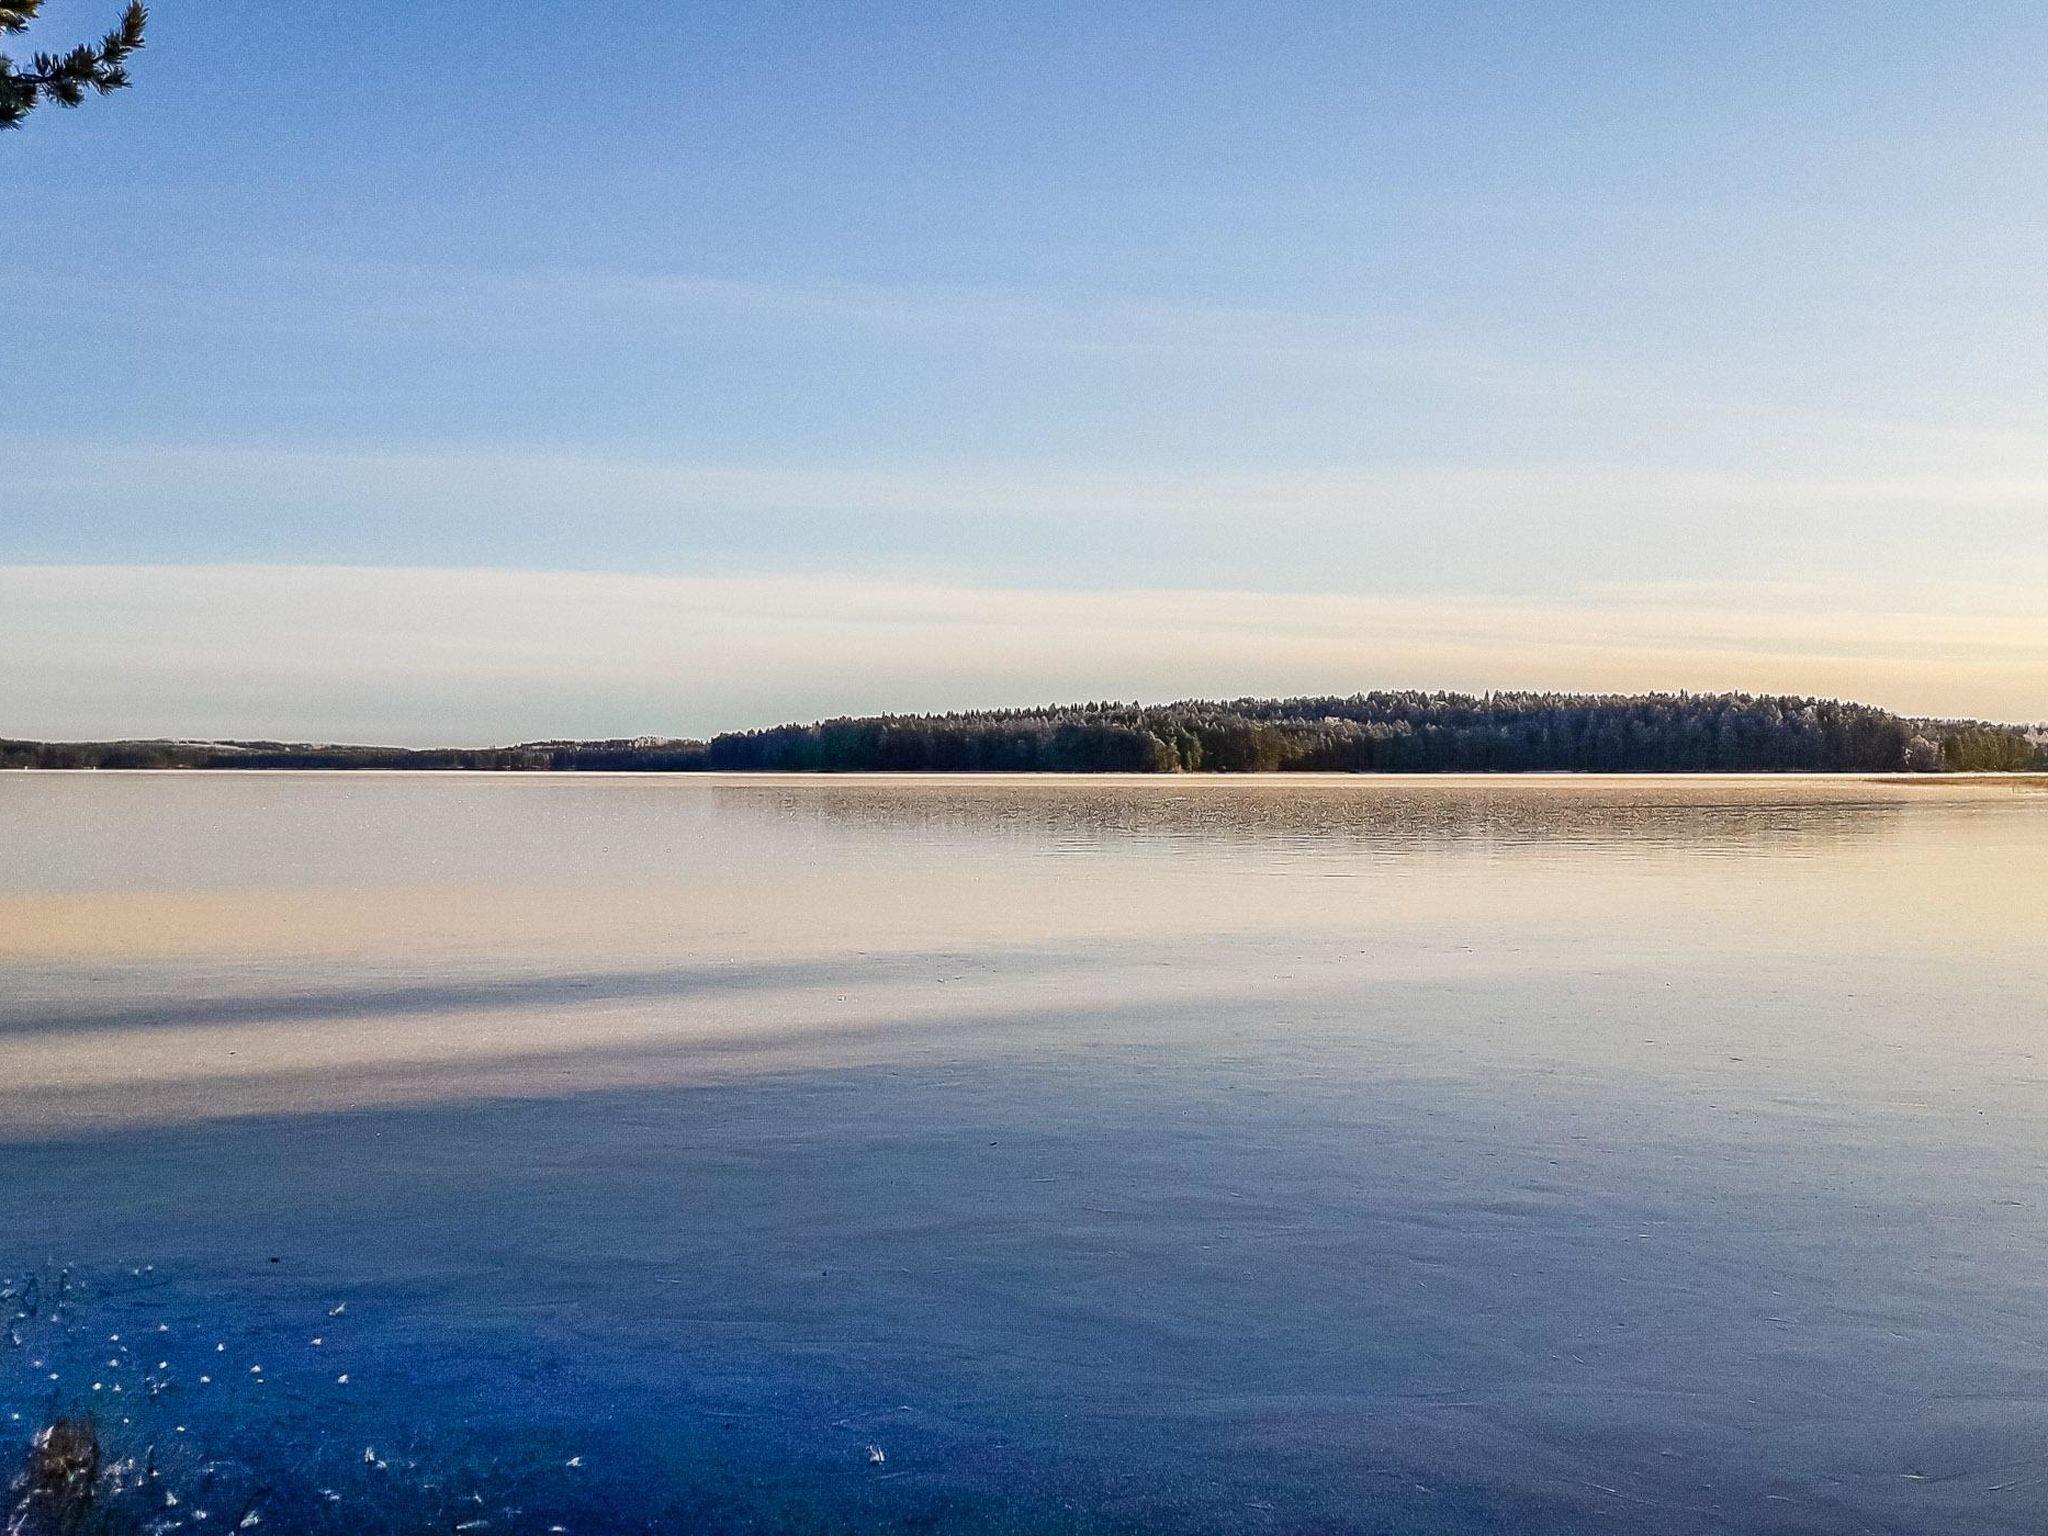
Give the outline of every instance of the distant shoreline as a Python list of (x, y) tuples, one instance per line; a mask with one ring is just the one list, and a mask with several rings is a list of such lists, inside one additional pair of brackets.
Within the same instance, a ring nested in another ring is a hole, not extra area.
[(848, 782), (990, 784), (1111, 784), (1170, 788), (1195, 785), (1307, 787), (1370, 783), (1422, 785), (1665, 784), (1755, 783), (1881, 785), (1913, 789), (1971, 786), (2048, 790), (2048, 770), (1560, 770), (1556, 769), (1405, 771), (1282, 770), (1241, 772), (1216, 770), (1169, 774), (1123, 771), (1049, 770), (867, 770), (707, 769), (678, 772), (626, 769), (541, 770), (289, 767), (285, 768), (17, 768), (0, 769), (0, 779), (161, 778), (249, 779), (259, 778), (484, 779), (540, 783), (614, 779), (810, 783)]
[(1171, 774), (1332, 773), (1922, 774), (2048, 772), (2048, 727), (1902, 717), (1871, 706), (1831, 699), (1741, 694), (1585, 695), (1581, 694), (1376, 692), (1350, 695), (1147, 704), (1106, 702), (944, 714), (850, 717), (721, 734), (706, 740), (647, 736), (589, 741), (549, 740), (486, 748), (412, 748), (275, 741), (149, 739), (71, 742), (0, 739), (0, 770), (369, 770), (498, 772), (1105, 773)]

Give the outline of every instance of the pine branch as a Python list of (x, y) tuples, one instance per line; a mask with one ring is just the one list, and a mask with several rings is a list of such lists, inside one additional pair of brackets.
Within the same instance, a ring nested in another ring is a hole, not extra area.
[[(142, 0), (130, 0), (118, 25), (95, 44), (81, 44), (62, 54), (36, 53), (25, 71), (0, 54), (0, 128), (16, 127), (42, 101), (68, 107), (80, 105), (89, 91), (105, 95), (132, 83), (126, 65), (130, 56), (144, 46), (148, 15)], [(35, 18), (43, 0), (0, 0), (0, 33), (20, 32)]]

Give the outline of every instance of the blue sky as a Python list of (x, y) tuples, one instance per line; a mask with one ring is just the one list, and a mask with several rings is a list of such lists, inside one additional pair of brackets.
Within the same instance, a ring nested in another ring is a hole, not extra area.
[[(2048, 122), (2039, 91), (2048, 13), (2036, 4), (659, 5), (357, 7), (159, 0), (134, 90), (3, 137), (11, 379), (0, 463), (0, 734), (364, 732), (389, 739), (695, 729), (822, 711), (1257, 688), (1636, 686), (1653, 655), (1671, 684), (1856, 692), (1901, 708), (2048, 717)], [(347, 590), (370, 612), (427, 569), (464, 590), (461, 644), (422, 619), (376, 687), (345, 685), (278, 593)], [(1232, 612), (1166, 655), (1118, 615)], [(99, 31), (111, 0), (50, 0), (32, 43)], [(735, 666), (800, 601), (819, 625), (814, 646)], [(1098, 623), (1101, 645), (1076, 658), (1030, 616), (1034, 602)], [(590, 656), (572, 680), (519, 634), (535, 614)], [(851, 672), (840, 661), (877, 602), (902, 628)], [(666, 580), (667, 630), (614, 620)]]

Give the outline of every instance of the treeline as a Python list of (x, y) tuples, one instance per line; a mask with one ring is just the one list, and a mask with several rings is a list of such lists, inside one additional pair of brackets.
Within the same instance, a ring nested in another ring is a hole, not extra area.
[(1909, 744), (1908, 763), (1909, 768), (1955, 771), (2018, 771), (2048, 768), (2048, 728), (2031, 730), (1969, 722), (1927, 722), (1916, 722), (1914, 741)]
[(1965, 721), (1910, 720), (1867, 706), (1831, 700), (1734, 694), (1609, 695), (1377, 692), (1337, 697), (1144, 705), (1106, 702), (1028, 709), (839, 719), (720, 735), (707, 742), (648, 737), (592, 742), (545, 741), (488, 749), (410, 749), (255, 742), (0, 743), (0, 768), (361, 768), (494, 771), (1122, 772), (1919, 771), (2048, 770), (2048, 731)]
[(621, 771), (664, 772), (702, 770), (708, 765), (705, 742), (639, 738), (631, 740), (533, 743), (499, 748), (410, 749), (368, 746), (243, 742), (208, 743), (154, 740), (101, 743), (52, 743), (0, 740), (0, 769), (378, 769), (480, 771)]
[(1140, 705), (1098, 702), (1061, 708), (841, 719), (715, 737), (707, 750), (712, 768), (814, 771), (1121, 771), (1142, 772), (1873, 771), (2048, 766), (2048, 751), (2021, 729), (1969, 723), (1911, 722), (1872, 707), (1830, 700), (1729, 694), (1622, 696), (1379, 692), (1343, 697)]

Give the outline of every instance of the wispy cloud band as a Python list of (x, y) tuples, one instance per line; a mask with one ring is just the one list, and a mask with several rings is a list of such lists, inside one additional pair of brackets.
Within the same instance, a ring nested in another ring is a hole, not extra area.
[(1569, 599), (1331, 594), (1167, 588), (1076, 591), (801, 575), (737, 578), (457, 569), (222, 566), (0, 566), (0, 736), (227, 735), (410, 742), (491, 742), (556, 735), (684, 734), (848, 711), (933, 709), (1081, 698), (1340, 692), (1376, 687), (1768, 690), (1846, 695), (1917, 712), (2048, 718), (2048, 601), (2028, 587), (1928, 590), (1906, 611), (1879, 591), (1718, 586), (1606, 587)]
[(1589, 583), (1667, 581), (1707, 571), (1745, 580), (1841, 577), (2048, 582), (2048, 554), (2034, 535), (2048, 498), (2048, 463), (1987, 465), (1966, 476), (1907, 464), (1833, 474), (1617, 466), (1565, 460), (1497, 465), (1430, 463), (1095, 468), (1017, 461), (755, 462), (479, 445), (411, 449), (0, 442), (0, 474), (19, 501), (0, 521), (0, 561), (56, 563), (98, 559), (606, 569), (666, 573), (805, 569), (1052, 587), (1119, 585), (1470, 592), (1569, 591)]

